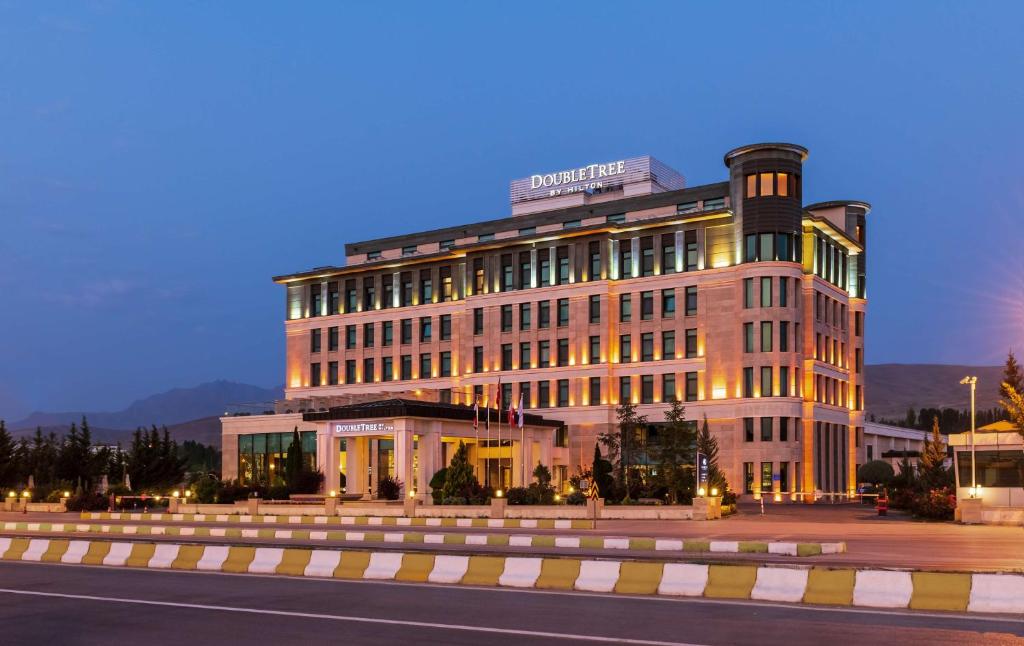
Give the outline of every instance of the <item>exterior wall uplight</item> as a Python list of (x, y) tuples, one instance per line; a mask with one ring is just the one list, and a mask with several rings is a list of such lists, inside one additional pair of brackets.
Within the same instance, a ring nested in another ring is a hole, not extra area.
[(711, 496), (716, 497), (714, 496), (718, 496), (718, 490), (716, 487), (712, 487), (714, 488), (711, 488)]
[(30, 493), (28, 490), (26, 490), (22, 492), (22, 497), (25, 498), (29, 498), (31, 494)]
[(706, 495), (706, 491), (704, 487), (700, 487), (698, 490), (698, 495), (699, 497), (703, 497)]
[(178, 498), (179, 496), (179, 491), (176, 490), (172, 492), (172, 497), (174, 498)]
[(70, 496), (70, 492), (68, 491), (64, 491), (63, 493), (63, 497), (65, 498), (69, 498)]

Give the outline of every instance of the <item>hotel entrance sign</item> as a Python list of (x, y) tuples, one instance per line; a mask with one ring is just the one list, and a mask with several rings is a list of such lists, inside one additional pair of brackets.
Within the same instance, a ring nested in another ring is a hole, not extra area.
[(361, 423), (338, 423), (334, 424), (334, 431), (336, 434), (359, 433), (375, 433), (390, 434), (394, 432), (394, 427), (393, 423), (379, 422)]

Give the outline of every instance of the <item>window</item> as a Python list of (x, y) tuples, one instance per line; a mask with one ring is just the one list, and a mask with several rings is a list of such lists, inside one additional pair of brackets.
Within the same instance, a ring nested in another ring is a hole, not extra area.
[(421, 317), (419, 326), (420, 330), (420, 342), (423, 343), (430, 342), (432, 338), (432, 317)]
[(357, 311), (357, 293), (355, 287), (355, 281), (346, 281), (345, 300), (345, 311), (349, 313)]
[(620, 335), (620, 363), (628, 363), (632, 361), (631, 344), (631, 335), (626, 334), (624, 335)]
[(772, 382), (773, 370), (771, 366), (762, 366), (760, 370), (761, 384), (761, 397), (769, 397), (773, 396), (773, 386)]
[(532, 406), (531, 398), (530, 393), (531, 391), (529, 382), (521, 382), (519, 385), (519, 391), (521, 399), (523, 403), (523, 408), (531, 408)]
[(698, 206), (696, 201), (692, 201), (684, 203), (677, 204), (677, 214), (685, 214), (694, 212), (698, 210)]
[(484, 348), (481, 346), (474, 346), (473, 351), (473, 372), (478, 373), (483, 372), (484, 366)]
[(601, 317), (601, 299), (600, 295), (593, 295), (589, 297), (589, 323), (594, 324), (600, 323)]
[(698, 312), (697, 286), (688, 286), (686, 289), (686, 316), (695, 316)]
[(439, 353), (440, 367), (440, 377), (452, 377), (451, 362), (451, 351), (443, 351)]
[(569, 341), (567, 338), (557, 339), (557, 365), (560, 367), (569, 366)]
[(310, 353), (317, 353), (321, 351), (322, 332), (320, 328), (310, 330)]
[(761, 462), (761, 491), (765, 493), (771, 492), (773, 488), (773, 467), (771, 462)]
[(381, 380), (385, 382), (393, 381), (394, 377), (393, 358), (394, 357), (386, 356), (382, 358), (382, 363)]
[(426, 304), (432, 302), (433, 298), (432, 281), (430, 270), (424, 270), (421, 272), (420, 287), (420, 304)]
[(486, 233), (479, 234), (478, 239), (479, 242), (484, 242), (493, 241), (495, 234), (492, 232)]
[(620, 314), (620, 322), (630, 322), (632, 317), (631, 298), (631, 294), (621, 294), (619, 298)]
[(687, 372), (685, 375), (685, 401), (697, 401), (698, 397), (698, 372)]
[(455, 296), (453, 289), (453, 282), (450, 267), (443, 267), (440, 269), (442, 292), (442, 300), (446, 302), (453, 300)]
[(648, 277), (654, 275), (654, 259), (653, 238), (649, 237), (641, 238), (641, 259), (640, 266), (641, 276)]
[(451, 250), (454, 246), (456, 242), (452, 239), (444, 240), (439, 243), (439, 250), (443, 252)]
[(751, 367), (745, 367), (743, 370), (743, 383), (742, 396), (745, 398), (749, 398), (753, 397), (754, 374), (753, 373), (754, 369)]
[(473, 261), (473, 276), (474, 294), (482, 294), (485, 290), (485, 272), (482, 258), (475, 258)]
[(697, 230), (690, 230), (685, 232), (684, 236), (685, 244), (685, 272), (696, 271), (698, 267), (698, 253)]
[(654, 384), (653, 375), (643, 375), (641, 378), (641, 403), (646, 404), (653, 403), (654, 397)]
[(625, 213), (620, 214), (608, 215), (605, 221), (610, 224), (621, 224), (625, 223)]
[[(661, 375), (661, 401), (666, 402), (674, 402), (676, 399), (676, 376), (670, 372)], [(651, 378), (653, 382), (654, 377)]]
[(854, 334), (858, 337), (862, 336), (863, 332), (863, 312), (855, 312), (854, 321)]
[(580, 227), (581, 223), (581, 220), (577, 219), (575, 220), (568, 220), (563, 223), (563, 229), (567, 229), (576, 228)]
[(777, 185), (777, 194), (782, 197), (786, 197), (789, 193), (788, 186), (788, 173), (776, 173)]
[(789, 352), (789, 321), (779, 321), (779, 352)]
[(774, 194), (774, 188), (773, 173), (760, 173), (759, 180), (760, 191), (759, 192), (759, 196), (770, 196)]
[(338, 284), (336, 281), (327, 283), (328, 303), (328, 314), (330, 315), (338, 313), (340, 308), (340, 297)]
[(328, 351), (337, 351), (339, 348), (339, 344), (340, 340), (339, 335), (339, 330), (337, 326), (328, 328)]
[(774, 240), (776, 236), (772, 233), (763, 233), (759, 235), (760, 252), (759, 256), (761, 261), (770, 261), (775, 260)]
[(557, 269), (556, 284), (560, 285), (564, 285), (569, 283), (570, 268), (568, 254), (568, 247), (558, 247), (556, 251)]
[(440, 315), (440, 341), (451, 340), (451, 314)]
[(400, 360), (400, 380), (408, 380), (412, 379), (412, 355), (401, 355)]
[(589, 405), (597, 405), (601, 403), (601, 377), (591, 377), (589, 380)]
[(529, 330), (531, 326), (531, 307), (530, 303), (521, 303), (519, 306), (519, 317), (520, 319), (519, 330)]
[(407, 273), (403, 273), (401, 276), (400, 291), (399, 295), (400, 299), (399, 306), (406, 307), (412, 305), (413, 293), (414, 288), (411, 276)]
[(743, 418), (744, 430), (744, 442), (754, 442), (754, 422), (753, 418)]
[(533, 287), (532, 264), (529, 252), (520, 252), (519, 257), (520, 289), (525, 289)]
[(542, 287), (549, 286), (551, 278), (550, 271), (550, 258), (548, 249), (538, 250), (539, 270), (538, 284)]
[(714, 210), (721, 209), (725, 207), (725, 197), (719, 197), (711, 199), (704, 200), (703, 205), (703, 210)]
[(601, 251), (600, 253), (601, 243), (598, 241), (591, 241), (588, 246), (590, 262), (589, 280), (597, 280), (601, 279)]
[(339, 367), (337, 361), (332, 361), (328, 363), (328, 385), (337, 385), (339, 377)]
[(400, 340), (403, 345), (411, 344), (413, 336), (412, 329), (412, 319), (402, 319), (400, 322)]
[(667, 360), (676, 359), (675, 342), (675, 335), (674, 330), (666, 330), (662, 332), (662, 359)]
[(538, 406), (545, 408), (550, 407), (550, 382), (546, 380), (537, 382), (538, 390)]
[(538, 328), (545, 329), (550, 327), (550, 301), (540, 301), (538, 304)]
[(653, 298), (653, 291), (645, 291), (641, 293), (641, 320), (651, 320), (653, 316), (654, 303)]
[(743, 324), (743, 339), (744, 337), (743, 345), (745, 354), (754, 352), (754, 325), (751, 321)]
[(473, 335), (482, 335), (484, 332), (484, 312), (483, 308), (474, 308), (473, 313)]
[(791, 396), (789, 373), (789, 366), (780, 366), (779, 371), (779, 396)]
[(385, 277), (383, 282), (382, 299), (381, 307), (385, 309), (390, 308), (394, 306), (394, 284), (390, 277)]
[(363, 281), (364, 288), (363, 297), (363, 310), (365, 311), (374, 309), (376, 306), (374, 278), (368, 278)]
[(619, 381), (619, 404), (630, 402), (632, 401), (632, 395), (631, 378), (628, 376), (622, 376)]
[(691, 329), (693, 328), (685, 330), (685, 354), (686, 358), (696, 358), (698, 355), (698, 346), (697, 329)]
[(506, 304), (501, 306), (501, 332), (511, 332), (513, 328), (513, 310), (511, 304)]
[(563, 327), (568, 326), (569, 322), (569, 298), (557, 299), (557, 327)]
[(661, 235), (662, 252), (661, 261), (661, 270), (662, 274), (668, 274), (676, 272), (676, 262), (675, 233)]
[(345, 361), (345, 384), (351, 384), (356, 383), (356, 362), (353, 358)]
[(858, 375), (863, 372), (863, 350), (859, 347), (855, 349), (855, 371)]
[(569, 379), (561, 379), (557, 381), (557, 407), (567, 407), (569, 404)]
[(424, 379), (432, 377), (432, 355), (429, 353), (421, 353), (420, 357), (419, 378)]
[(544, 368), (551, 366), (550, 355), (550, 341), (546, 340), (542, 340), (538, 342), (538, 366)]
[(762, 277), (760, 280), (760, 306), (763, 308), (772, 306), (772, 277)]
[(589, 362), (593, 364), (602, 363), (600, 348), (600, 336), (595, 335), (590, 337), (589, 342)]
[(310, 285), (310, 317), (317, 317), (321, 315), (322, 311), (322, 293), (320, 284)]
[(743, 281), (743, 306), (746, 310), (754, 307), (754, 291), (753, 278), (745, 278)]
[(536, 226), (528, 227), (519, 229), (518, 233), (522, 236), (533, 235), (536, 233)]
[(675, 311), (675, 289), (663, 289), (661, 296), (661, 302), (662, 318), (670, 318), (674, 317)]
[(375, 372), (374, 359), (371, 357), (363, 359), (363, 382), (368, 383), (376, 380)]
[(788, 292), (789, 278), (785, 277), (780, 277), (779, 282), (779, 307), (788, 307)]
[(641, 361), (654, 361), (654, 344), (653, 333), (641, 333)]
[(788, 441), (789, 417), (779, 417), (779, 441), (784, 442)]
[(345, 330), (345, 349), (355, 349), (357, 341), (356, 336), (356, 325), (346, 325)]
[(506, 254), (501, 257), (501, 261), (502, 291), (510, 291), (515, 289), (514, 280), (514, 268), (512, 264), (512, 254)]
[(770, 321), (762, 321), (760, 325), (761, 341), (761, 352), (772, 352), (773, 328), (773, 323)]
[(528, 342), (520, 342), (519, 347), (519, 369), (527, 369), (531, 368), (531, 344)]
[(753, 494), (754, 472), (754, 464), (751, 462), (744, 462), (744, 493), (749, 494)]
[(511, 343), (501, 344), (501, 358), (500, 363), (501, 367), (500, 369), (504, 371), (512, 369), (513, 353), (513, 347)]
[(321, 364), (318, 362), (310, 364), (310, 385), (314, 387), (321, 386)]

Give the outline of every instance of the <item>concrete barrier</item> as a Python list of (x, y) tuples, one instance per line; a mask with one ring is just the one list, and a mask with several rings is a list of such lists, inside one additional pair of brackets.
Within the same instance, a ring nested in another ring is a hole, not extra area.
[(385, 580), (617, 593), (740, 599), (853, 606), (1019, 614), (1024, 613), (1024, 574), (921, 572), (839, 568), (701, 564), (667, 562), (507, 556), (471, 556), (438, 554), (183, 544), (53, 539), (4, 538), (0, 538), (0, 560), (80, 564), (372, 580)]

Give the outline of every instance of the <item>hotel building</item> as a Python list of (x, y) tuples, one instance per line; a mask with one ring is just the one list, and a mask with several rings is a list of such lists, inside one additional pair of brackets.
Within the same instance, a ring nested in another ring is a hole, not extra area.
[[(342, 472), (368, 475), (347, 484), (350, 492), (369, 494), (378, 475), (391, 474), (425, 494), (431, 474), (447, 461), (460, 438), (470, 445), (471, 459), (493, 485), (510, 486), (527, 479), (538, 459), (550, 467), (557, 483), (591, 464), (597, 435), (616, 427), (616, 406), (628, 400), (652, 423), (634, 438), (630, 462), (644, 469), (671, 400), (685, 401), (687, 420), (707, 421), (720, 446), (719, 465), (739, 494), (846, 494), (855, 490), (855, 468), (866, 459), (863, 445), (866, 202), (842, 200), (803, 205), (803, 166), (808, 150), (789, 143), (742, 146), (725, 154), (726, 178), (720, 182), (688, 188), (682, 175), (652, 157), (617, 160), (512, 181), (510, 217), (347, 244), (345, 264), (275, 277), (284, 290), (286, 397), (271, 415), (223, 417), (225, 478), (265, 478), (282, 461), (294, 427), (298, 427), (332, 489)], [(529, 412), (524, 429), (508, 432), (507, 415), (492, 412), (490, 441), (473, 428), (472, 403), (494, 407), (500, 385), (501, 409), (521, 398)], [(496, 441), (496, 417), (501, 417), (505, 435)]]

